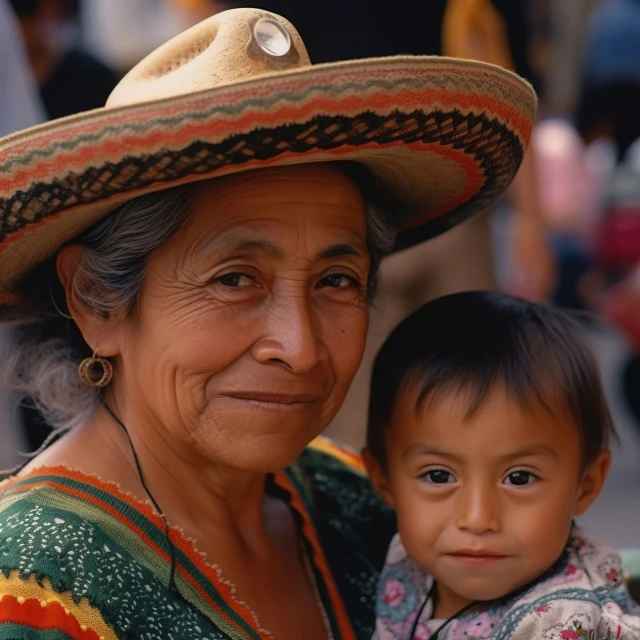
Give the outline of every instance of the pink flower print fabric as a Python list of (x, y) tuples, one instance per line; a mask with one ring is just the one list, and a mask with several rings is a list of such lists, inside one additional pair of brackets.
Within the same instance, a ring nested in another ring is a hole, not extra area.
[[(575, 526), (564, 552), (553, 567), (534, 584), (498, 602), (483, 603), (474, 610), (448, 624), (438, 635), (439, 640), (640, 640), (640, 606), (632, 600), (625, 586), (619, 557), (611, 548), (590, 538)], [(433, 585), (433, 578), (421, 570), (405, 551), (400, 539), (397, 535), (390, 546), (386, 564), (380, 579), (378, 593), (376, 630), (372, 640), (408, 640), (417, 617)], [(443, 621), (432, 620), (433, 607), (430, 601), (422, 611), (414, 640), (429, 640)]]

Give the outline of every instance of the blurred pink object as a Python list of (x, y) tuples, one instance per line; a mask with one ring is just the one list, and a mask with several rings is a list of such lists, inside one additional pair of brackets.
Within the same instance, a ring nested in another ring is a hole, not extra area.
[(602, 177), (593, 174), (587, 159), (587, 150), (577, 132), (568, 122), (557, 119), (551, 119), (542, 122), (535, 127), (533, 135), (533, 148), (535, 152), (541, 207), (548, 227), (551, 231), (567, 233), (585, 238), (591, 234), (599, 206), (602, 187)]
[(607, 320), (621, 331), (631, 343), (636, 352), (640, 354), (640, 267), (637, 267), (626, 279), (605, 293), (600, 303), (599, 310)]

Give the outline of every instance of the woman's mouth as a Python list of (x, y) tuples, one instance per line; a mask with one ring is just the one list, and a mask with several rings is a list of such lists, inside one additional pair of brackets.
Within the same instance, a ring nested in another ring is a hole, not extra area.
[(295, 394), (288, 393), (250, 392), (232, 392), (224, 395), (231, 400), (242, 404), (248, 408), (269, 412), (288, 413), (308, 409), (312, 404), (320, 399), (320, 395), (307, 393)]

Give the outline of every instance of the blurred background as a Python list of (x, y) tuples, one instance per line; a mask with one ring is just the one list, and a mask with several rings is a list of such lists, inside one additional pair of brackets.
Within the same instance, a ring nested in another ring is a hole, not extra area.
[[(621, 441), (613, 445), (614, 463), (604, 494), (584, 520), (592, 533), (618, 547), (640, 547), (640, 0), (347, 0), (257, 0), (248, 4), (280, 13), (297, 25), (314, 62), (393, 54), (440, 54), (483, 60), (511, 69), (527, 78), (539, 91), (541, 106), (531, 149), (511, 190), (496, 208), (431, 242), (388, 259), (383, 269), (380, 296), (373, 311), (367, 354), (345, 406), (327, 432), (333, 437), (358, 449), (362, 445), (366, 421), (368, 381), (372, 357), (394, 324), (430, 298), (461, 290), (499, 288), (534, 300), (547, 301), (570, 310), (578, 317), (599, 359)], [(206, 17), (241, 4), (224, 0), (0, 0), (0, 136), (40, 122), (102, 106), (118, 80), (139, 60), (169, 38)], [(19, 452), (36, 451), (49, 431), (29, 402), (10, 397), (0, 386), (0, 469), (20, 462)], [(11, 329), (1, 329), (0, 342), (11, 341)]]

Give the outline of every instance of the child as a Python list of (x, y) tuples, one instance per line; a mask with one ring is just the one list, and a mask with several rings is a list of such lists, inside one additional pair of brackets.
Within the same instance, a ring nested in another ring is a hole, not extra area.
[(571, 640), (579, 638), (629, 640), (640, 639), (640, 607), (632, 601), (625, 587), (618, 554), (585, 535), (572, 521), (584, 513), (600, 493), (611, 462), (607, 444), (614, 431), (594, 359), (580, 336), (580, 329), (570, 318), (555, 310), (497, 293), (473, 292), (449, 296), (426, 305), (402, 323), (387, 340), (376, 358), (372, 380), (367, 449), (363, 453), (373, 485), (397, 514), (399, 532), (390, 547), (378, 590), (376, 640), (455, 640), (467, 638)]

